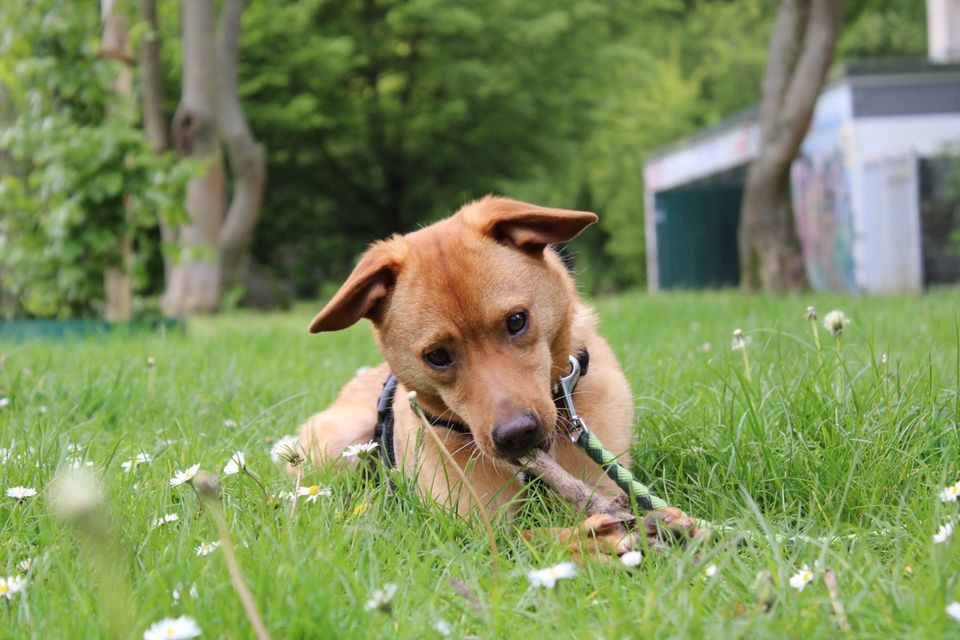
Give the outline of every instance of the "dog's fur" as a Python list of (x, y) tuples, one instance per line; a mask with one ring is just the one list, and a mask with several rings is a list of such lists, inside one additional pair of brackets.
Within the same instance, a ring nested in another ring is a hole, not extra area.
[[(606, 447), (628, 464), (633, 422), (631, 390), (610, 347), (598, 333), (596, 315), (576, 294), (574, 282), (557, 253), (547, 245), (571, 240), (597, 219), (594, 213), (546, 208), (490, 195), (463, 207), (455, 215), (415, 232), (373, 244), (340, 289), (310, 324), (311, 333), (344, 329), (365, 317), (371, 320), (385, 364), (360, 373), (346, 385), (330, 408), (310, 418), (300, 429), (302, 443), (315, 463), (336, 460), (347, 446), (374, 438), (377, 399), (390, 370), (400, 383), (394, 400), (397, 465), (409, 477), (415, 477), (420, 492), (464, 514), (474, 508), (469, 493), (459, 489), (457, 477), (430, 438), (416, 438), (420, 424), (408, 405), (407, 392), (414, 389), (428, 414), (468, 425), (470, 436), (436, 426), (438, 434), (487, 506), (495, 509), (511, 502), (522, 488), (511, 460), (517, 452), (504, 453), (494, 436), (503, 425), (525, 424), (530, 436), (568, 471), (611, 496), (623, 495), (601, 470), (570, 442), (558, 417), (550, 389), (569, 369), (568, 357), (586, 347), (590, 357), (589, 373), (580, 380), (575, 395), (577, 409)], [(429, 365), (424, 356), (436, 348), (450, 352), (454, 363), (443, 371)], [(527, 328), (513, 336), (507, 329), (507, 318), (521, 310), (527, 313)]]

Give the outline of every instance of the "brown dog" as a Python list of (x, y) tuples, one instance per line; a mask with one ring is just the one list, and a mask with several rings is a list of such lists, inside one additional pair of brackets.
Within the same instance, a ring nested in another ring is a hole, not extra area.
[(393, 405), (395, 414), (394, 443), (398, 467), (415, 480), (421, 493), (466, 514), (472, 507), (470, 493), (460, 490), (456, 475), (431, 438), (417, 438), (419, 423), (409, 406), (406, 392), (414, 390), (428, 415), (468, 426), (468, 434), (442, 426), (433, 427), (488, 507), (497, 508), (510, 503), (522, 489), (512, 462), (538, 446), (548, 451), (564, 469), (610, 496), (623, 495), (595, 464), (571, 443), (559, 421), (551, 389), (570, 370), (569, 356), (585, 349), (590, 357), (589, 373), (580, 380), (575, 392), (576, 408), (605, 446), (628, 465), (633, 423), (633, 405), (630, 388), (611, 349), (598, 333), (596, 315), (576, 294), (574, 282), (556, 252), (547, 245), (571, 240), (598, 218), (594, 213), (547, 208), (489, 195), (462, 208), (453, 216), (415, 232), (375, 243), (364, 255), (352, 274), (308, 327), (311, 333), (343, 329), (363, 318), (370, 319), (386, 364), (357, 374), (328, 409), (310, 418), (300, 429), (301, 441), (316, 464), (336, 459), (348, 445), (373, 440), (378, 397), (390, 370), (399, 382)]

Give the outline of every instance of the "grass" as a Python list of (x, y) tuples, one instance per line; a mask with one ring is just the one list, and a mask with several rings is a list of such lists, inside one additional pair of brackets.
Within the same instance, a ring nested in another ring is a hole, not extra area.
[[(291, 508), (267, 506), (257, 485), (241, 475), (222, 478), (225, 513), (245, 576), (273, 638), (439, 638), (431, 626), (441, 618), (451, 625), (454, 637), (506, 638), (743, 637), (837, 637), (840, 633), (821, 574), (800, 593), (787, 582), (802, 565), (835, 570), (853, 637), (957, 637), (960, 623), (945, 615), (945, 605), (960, 598), (960, 538), (937, 546), (930, 540), (938, 525), (957, 514), (957, 504), (939, 502), (938, 491), (960, 473), (958, 291), (939, 291), (918, 298), (747, 298), (730, 293), (616, 297), (598, 302), (604, 331), (622, 360), (636, 395), (635, 470), (658, 494), (695, 515), (747, 527), (758, 534), (738, 546), (726, 535), (703, 547), (648, 558), (637, 570), (594, 559), (580, 563), (579, 574), (551, 590), (529, 586), (525, 572), (569, 559), (563, 548), (548, 539), (525, 544), (516, 528), (573, 524), (574, 514), (539, 494), (517, 522), (495, 519), (503, 569), (496, 577), (482, 526), (423, 506), (401, 480), (395, 494), (359, 475), (313, 472), (304, 482), (331, 486), (332, 496)], [(193, 549), (218, 535), (190, 486), (169, 487), (170, 476), (194, 463), (217, 473), (236, 449), (272, 492), (290, 489), (290, 482), (268, 458), (269, 445), (330, 400), (357, 367), (378, 361), (367, 327), (311, 338), (304, 331), (312, 306), (286, 314), (263, 316), (242, 313), (192, 321), (185, 332), (1, 345), (0, 387), (11, 402), (0, 410), (0, 445), (13, 450), (0, 469), (0, 486), (34, 486), (40, 495), (28, 501), (0, 500), (0, 575), (16, 575), (18, 561), (35, 558), (26, 590), (0, 605), (0, 637), (79, 638), (111, 637), (111, 620), (139, 637), (154, 620), (184, 614), (195, 617), (207, 637), (253, 637), (228, 575), (222, 548), (199, 558)], [(99, 554), (80, 530), (48, 515), (49, 484), (77, 442), (107, 488), (108, 534), (118, 542)], [(838, 345), (821, 327), (822, 350), (816, 350), (803, 311), (809, 303), (823, 313), (839, 306), (854, 320)], [(825, 544), (778, 542), (778, 534), (857, 534), (852, 542)], [(389, 612), (363, 610), (372, 592), (390, 582), (400, 585)], [(748, 335), (749, 374), (729, 339), (737, 327)], [(143, 451), (154, 459), (125, 474), (119, 464)], [(180, 520), (154, 529), (151, 522), (164, 513), (178, 513)], [(112, 579), (97, 557), (115, 560)], [(772, 586), (755, 583), (763, 570), (772, 575)], [(716, 577), (704, 579), (705, 564), (717, 565)], [(177, 585), (185, 586), (177, 603), (170, 594)], [(774, 600), (768, 613), (757, 600)]]

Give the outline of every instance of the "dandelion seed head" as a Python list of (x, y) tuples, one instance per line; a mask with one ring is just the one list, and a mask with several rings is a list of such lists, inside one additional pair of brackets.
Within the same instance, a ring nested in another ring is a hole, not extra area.
[(811, 321), (815, 322), (818, 318), (816, 310), (813, 306), (807, 306), (805, 313), (805, 318), (807, 321)]
[(853, 323), (844, 313), (842, 310), (837, 309), (831, 311), (825, 315), (823, 322), (825, 328), (835, 337), (840, 337), (843, 333), (844, 329)]
[(270, 455), (273, 462), (278, 464), (284, 462), (293, 466), (297, 466), (304, 461), (304, 457), (300, 441), (298, 437), (294, 435), (289, 435), (281, 438), (275, 443), (271, 449)]

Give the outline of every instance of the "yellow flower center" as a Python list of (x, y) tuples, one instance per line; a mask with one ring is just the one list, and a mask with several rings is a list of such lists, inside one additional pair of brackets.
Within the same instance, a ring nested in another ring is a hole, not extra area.
[(8, 585), (4, 582), (5, 583), (0, 583), (0, 596), (2, 596), (6, 594), (9, 590), (9, 589)]
[(315, 485), (311, 485), (313, 486), (308, 487), (308, 491), (309, 495), (314, 496), (318, 495), (320, 491), (320, 490), (319, 486)]

